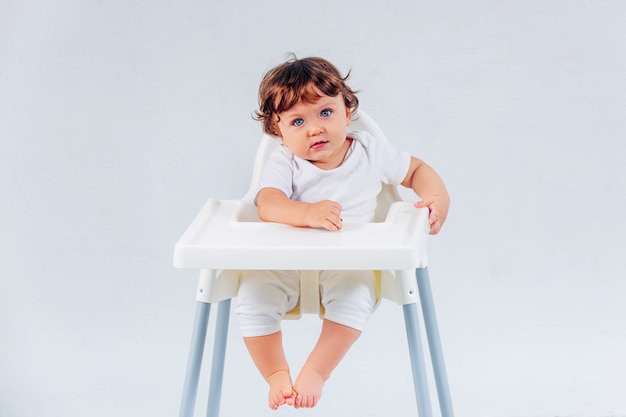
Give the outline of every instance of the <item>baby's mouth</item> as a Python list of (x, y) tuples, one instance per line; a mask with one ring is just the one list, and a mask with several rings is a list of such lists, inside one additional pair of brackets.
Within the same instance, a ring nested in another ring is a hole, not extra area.
[(319, 149), (325, 146), (328, 142), (329, 141), (319, 141), (315, 143), (314, 143), (310, 148), (314, 150)]

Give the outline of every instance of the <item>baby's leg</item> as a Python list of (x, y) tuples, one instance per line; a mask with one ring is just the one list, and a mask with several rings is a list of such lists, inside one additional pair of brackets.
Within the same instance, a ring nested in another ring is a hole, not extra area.
[(322, 389), (325, 382), (352, 345), (360, 335), (375, 306), (375, 280), (372, 271), (323, 271), (320, 276), (322, 299), (326, 312), (326, 318), (323, 323), (320, 337), (314, 349), (307, 360), (294, 385), (296, 393), (295, 408), (314, 407), (321, 396)]
[(244, 341), (255, 364), (262, 375), (269, 385), (269, 407), (274, 410), (283, 404), (294, 405), (294, 396), (288, 364), (284, 354), (282, 342), (282, 336), (281, 331), (270, 335), (255, 337), (245, 337)]
[(315, 347), (308, 358), (299, 375), (294, 386), (296, 396), (294, 404), (295, 408), (307, 408), (314, 407), (320, 399), (323, 387), (325, 382), (355, 341), (357, 340), (361, 333), (360, 331), (328, 320), (324, 320), (320, 337)]
[(299, 281), (297, 274), (290, 271), (245, 271), (241, 276), (239, 289), (235, 311), (239, 319), (240, 326), (244, 341), (253, 360), (263, 377), (268, 383), (270, 388), (269, 397), (269, 407), (275, 409), (284, 404), (293, 405), (294, 399), (292, 384), (287, 361), (284, 354), (280, 329), (281, 320), (285, 312), (295, 307), (298, 299)]

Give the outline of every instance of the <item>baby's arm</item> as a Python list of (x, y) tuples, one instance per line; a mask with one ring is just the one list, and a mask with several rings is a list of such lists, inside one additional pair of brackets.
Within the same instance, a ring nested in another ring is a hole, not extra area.
[(258, 213), (261, 220), (269, 222), (276, 222), (301, 227), (323, 228), (332, 231), (340, 230), (342, 226), (341, 211), (341, 206), (336, 202), (325, 200), (313, 204), (291, 200), (281, 191), (275, 188), (264, 188), (259, 192), (257, 200)]
[(402, 185), (406, 187), (411, 188), (423, 199), (414, 205), (419, 208), (428, 207), (430, 211), (429, 219), (430, 229), (430, 234), (437, 234), (445, 221), (447, 216), (450, 203), (450, 199), (444, 183), (434, 169), (416, 157), (411, 157), (410, 167)]

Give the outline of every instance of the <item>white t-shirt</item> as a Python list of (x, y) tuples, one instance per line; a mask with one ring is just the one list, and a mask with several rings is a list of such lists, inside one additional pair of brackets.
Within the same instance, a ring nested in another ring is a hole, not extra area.
[(408, 171), (410, 163), (410, 155), (393, 147), (384, 140), (375, 137), (368, 132), (356, 131), (348, 133), (348, 137), (354, 139), (342, 164), (335, 169), (323, 170), (311, 163), (292, 154), (285, 146), (281, 146), (269, 156), (261, 176), (259, 190), (263, 188), (275, 188), (282, 191), (292, 200), (313, 203), (325, 200), (333, 200), (342, 206), (342, 216), (344, 223), (361, 223), (373, 221), (376, 204), (376, 198), (382, 187), (382, 183), (397, 185), (403, 181)]

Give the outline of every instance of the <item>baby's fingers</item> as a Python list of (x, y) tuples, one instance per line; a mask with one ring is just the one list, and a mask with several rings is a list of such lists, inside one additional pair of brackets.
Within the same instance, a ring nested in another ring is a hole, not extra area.
[(432, 212), (431, 213), (429, 217), (430, 233), (431, 235), (435, 235), (440, 231), (442, 224), (438, 218), (437, 215)]
[(424, 208), (426, 207), (431, 208), (435, 203), (436, 202), (432, 199), (425, 199), (418, 202), (414, 203), (414, 206), (417, 208)]
[(340, 216), (336, 215), (331, 215), (327, 220), (327, 224), (325, 228), (328, 230), (332, 231), (336, 231), (341, 230), (342, 226), (343, 219)]
[(435, 235), (440, 231), (442, 225), (441, 218), (439, 211), (436, 206), (435, 201), (431, 199), (427, 199), (418, 202), (413, 205), (417, 208), (429, 208), (429, 214), (428, 223), (430, 227), (430, 234)]

